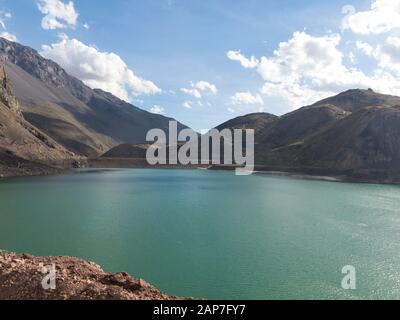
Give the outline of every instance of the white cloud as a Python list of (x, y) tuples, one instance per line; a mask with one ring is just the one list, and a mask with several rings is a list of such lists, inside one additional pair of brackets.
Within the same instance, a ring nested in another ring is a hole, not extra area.
[(376, 51), (376, 55), (379, 62), (379, 66), (384, 69), (388, 69), (397, 72), (397, 75), (400, 76), (400, 36), (389, 36), (384, 44), (379, 46)]
[(207, 93), (207, 92), (211, 94), (216, 95), (218, 91), (215, 85), (205, 81), (200, 81), (196, 83), (191, 82), (190, 88), (181, 88), (181, 91), (186, 94), (194, 97), (198, 99), (202, 98), (203, 93)]
[(356, 44), (357, 49), (358, 49), (368, 56), (372, 56), (373, 54), (374, 48), (370, 45), (369, 44), (362, 41), (357, 41)]
[(188, 109), (192, 109), (193, 105), (194, 104), (190, 101), (186, 101), (183, 103), (183, 107), (187, 108)]
[(344, 25), (344, 29), (348, 29), (357, 34), (367, 35), (372, 34), (381, 34), (400, 27), (400, 0), (372, 0), (371, 8), (367, 11), (356, 12), (349, 15), (346, 19), (346, 24)]
[(52, 60), (58, 63), (72, 75), (80, 79), (87, 85), (92, 88), (98, 88), (109, 92), (126, 101), (130, 101), (129, 96), (150, 95), (160, 93), (161, 89), (152, 82), (141, 78), (136, 75), (116, 53), (102, 52), (75, 39), (70, 39), (65, 35), (61, 35), (61, 40), (57, 43), (49, 45), (43, 45), (41, 53), (44, 57)]
[(378, 62), (378, 66), (384, 70), (391, 71), (400, 77), (400, 36), (389, 36), (382, 45), (380, 44), (374, 47), (367, 43), (359, 41), (357, 43), (357, 47), (365, 54), (370, 57), (374, 58)]
[(0, 31), (0, 37), (4, 38), (10, 41), (16, 42), (17, 41), (17, 37), (13, 34), (7, 31), (6, 22), (8, 20), (12, 18), (12, 16), (11, 12), (7, 11), (0, 11), (0, 29), (3, 29), (3, 31)]
[(181, 91), (186, 94), (189, 95), (193, 96), (194, 97), (199, 99), (203, 97), (202, 96), (199, 90), (198, 90), (194, 88), (186, 89), (188, 88), (181, 88)]
[[(256, 111), (260, 112), (265, 111), (263, 98), (258, 94), (254, 95), (249, 92), (236, 92), (230, 99), (230, 104), (228, 108), (229, 112), (233, 113), (240, 110), (241, 111), (245, 111), (249, 112), (251, 111)], [(259, 107), (255, 110), (254, 110), (254, 106), (258, 106)]]
[(86, 30), (89, 30), (90, 29), (90, 25), (88, 23), (84, 23), (83, 26)]
[(352, 64), (357, 64), (357, 59), (354, 53), (355, 52), (350, 51), (348, 57), (349, 59)]
[(13, 42), (17, 42), (17, 37), (13, 34), (10, 33), (6, 31), (2, 31), (4, 32), (0, 32), (0, 37), (1, 37)]
[(77, 21), (79, 14), (76, 12), (73, 1), (69, 1), (67, 4), (59, 0), (38, 0), (37, 4), (40, 11), (45, 15), (42, 20), (42, 28), (47, 30), (60, 29), (64, 29), (68, 27), (74, 27), (77, 25)]
[(249, 92), (238, 92), (230, 98), (231, 102), (231, 104), (236, 105), (264, 105), (264, 102), (262, 98), (259, 94), (255, 95), (254, 95)]
[(259, 62), (253, 55), (250, 59), (249, 59), (244, 56), (240, 51), (229, 51), (227, 54), (227, 56), (230, 60), (239, 62), (243, 68), (254, 68), (258, 66)]
[(336, 34), (320, 37), (314, 37), (304, 32), (295, 32), (292, 38), (285, 42), (280, 43), (278, 48), (272, 57), (262, 57), (258, 67), (258, 71), (265, 80), (273, 82), (286, 82), (295, 83), (306, 77), (320, 84), (332, 82), (332, 78), (339, 78), (336, 76), (346, 74), (346, 69), (342, 63), (343, 55), (337, 48), (341, 40), (341, 36)]
[(154, 105), (150, 110), (152, 113), (159, 114), (164, 114), (165, 110), (164, 107), (158, 105)]
[(5, 30), (7, 29), (6, 24), (6, 20), (11, 19), (12, 17), (11, 13), (8, 11), (0, 11), (0, 27)]
[(200, 81), (196, 83), (194, 87), (199, 90), (203, 92), (206, 91), (208, 91), (215, 95), (218, 91), (215, 85), (209, 83), (209, 82), (204, 81)]
[(289, 102), (290, 106), (297, 108), (308, 105), (326, 98), (332, 96), (337, 93), (333, 91), (315, 90), (305, 85), (296, 84), (276, 83), (266, 83), (261, 89), (262, 93), (268, 96), (281, 98)]
[(320, 98), (349, 87), (357, 87), (361, 84), (366, 81), (366, 77), (361, 73), (352, 69), (347, 69), (343, 63), (343, 55), (337, 48), (341, 40), (340, 35), (334, 34), (321, 37), (314, 37), (304, 32), (295, 32), (292, 38), (285, 42), (280, 43), (278, 48), (271, 57), (262, 57), (259, 65), (257, 69), (259, 73), (267, 82), (262, 89), (262, 93), (269, 96), (274, 96), (285, 97), (288, 102), (295, 108), (314, 102)]
[(131, 101), (134, 105), (135, 104), (143, 105), (144, 104), (144, 100), (142, 99), (134, 99)]
[[(281, 43), (271, 56), (265, 56), (261, 58), (256, 70), (266, 82), (260, 92), (265, 95), (284, 99), (294, 108), (310, 104), (322, 98), (353, 88), (371, 88), (383, 93), (400, 94), (400, 82), (387, 70), (382, 70), (383, 61), (378, 69), (374, 70), (371, 75), (367, 75), (357, 68), (349, 68), (343, 63), (344, 55), (338, 48), (341, 41), (341, 36), (337, 34), (331, 34), (319, 37), (315, 37), (303, 32), (295, 32), (290, 40)], [(392, 37), (390, 44), (385, 50), (394, 52), (392, 59), (396, 56), (397, 41)], [(368, 51), (368, 47), (359, 42), (357, 46)]]

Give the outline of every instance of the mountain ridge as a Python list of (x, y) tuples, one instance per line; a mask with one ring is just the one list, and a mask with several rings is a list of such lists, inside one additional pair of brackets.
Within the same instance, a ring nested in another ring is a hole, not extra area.
[[(400, 182), (400, 128), (400, 97), (380, 94), (370, 90), (352, 89), (293, 111), (280, 117), (266, 113), (256, 113), (238, 117), (230, 120), (216, 127), (218, 130), (229, 129), (255, 129), (255, 163), (257, 171), (280, 171), (306, 175), (326, 175), (339, 176), (344, 179), (353, 179), (357, 181), (392, 182)], [(139, 157), (136, 146), (122, 145), (119, 147), (113, 148), (104, 155), (115, 158), (132, 157)]]
[(278, 118), (267, 130), (262, 131), (256, 139), (255, 155), (256, 165), (260, 170), (275, 171), (285, 171), (304, 174), (321, 175), (329, 174), (359, 181), (388, 182), (400, 182), (400, 117), (400, 97), (376, 93), (371, 89), (366, 90), (352, 89), (302, 108)]
[[(4, 63), (3, 76), (0, 69), (0, 147), (0, 160), (9, 168), (14, 156), (15, 162), (34, 168), (37, 161), (58, 160), (63, 157), (72, 160), (82, 157), (97, 158), (143, 158), (146, 144), (145, 137), (149, 129), (158, 128), (168, 132), (170, 118), (150, 113), (140, 109), (100, 89), (91, 89), (81, 81), (71, 76), (57, 64), (40, 56), (34, 49), (0, 38), (0, 60)], [(352, 89), (281, 116), (264, 113), (254, 113), (229, 120), (218, 126), (217, 129), (255, 129), (255, 164), (259, 170), (306, 172), (317, 174), (324, 172), (340, 175), (369, 178), (373, 177), (378, 181), (400, 181), (400, 129), (400, 97), (376, 93), (372, 90)], [(178, 130), (188, 128), (182, 124), (178, 124)], [(10, 140), (14, 135), (21, 144)]]
[(53, 168), (41, 163), (46, 162), (46, 163), (64, 161), (71, 161), (79, 158), (74, 154), (67, 150), (51, 138), (39, 130), (26, 120), (20, 108), (19, 103), (14, 94), (11, 82), (7, 75), (3, 65), (0, 69), (0, 176), (17, 175), (21, 174), (28, 175), (38, 173), (54, 172)]
[[(0, 38), (0, 56), (6, 67), (7, 72), (15, 86), (15, 94), (20, 103), (22, 112), (31, 123), (54, 139), (69, 150), (83, 156), (97, 156), (105, 152), (112, 147), (122, 143), (144, 143), (147, 131), (154, 128), (168, 129), (170, 118), (145, 111), (106, 92), (99, 89), (91, 89), (81, 81), (71, 76), (55, 62), (44, 58), (34, 49)], [(179, 129), (188, 128), (179, 122)]]

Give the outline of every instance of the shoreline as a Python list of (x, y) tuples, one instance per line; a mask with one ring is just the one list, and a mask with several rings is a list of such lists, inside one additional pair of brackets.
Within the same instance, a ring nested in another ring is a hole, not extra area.
[(331, 176), (322, 176), (314, 175), (316, 176), (311, 175), (296, 173), (285, 172), (277, 171), (254, 171), (254, 174), (259, 175), (265, 175), (283, 177), (288, 177), (301, 179), (306, 180), (313, 180), (331, 182), (347, 182), (342, 178)]
[(343, 183), (369, 184), (386, 185), (400, 185), (400, 180), (384, 179), (380, 180), (375, 178), (367, 178), (365, 177), (361, 178), (357, 178), (349, 175), (327, 175), (309, 174), (298, 172), (271, 171), (256, 171), (253, 173), (260, 175), (265, 175), (281, 177), (287, 177), (306, 180), (310, 180), (330, 182)]
[[(58, 175), (77, 169), (96, 169), (100, 170), (115, 169), (165, 169), (194, 170), (198, 169), (207, 170), (230, 171), (236, 170), (237, 166), (227, 165), (157, 165), (149, 165), (145, 159), (115, 158), (99, 158), (89, 159), (79, 159), (82, 161), (70, 163), (71, 161), (60, 163), (37, 163), (37, 169), (30, 167), (29, 170), (16, 170), (13, 167), (10, 174), (0, 170), (0, 181), (8, 180), (12, 178), (35, 177)], [(400, 185), (400, 172), (391, 173), (384, 170), (356, 170), (340, 171), (332, 169), (312, 168), (292, 168), (270, 167), (256, 164), (253, 174), (286, 177), (290, 177), (300, 179), (333, 182), (348, 183), (381, 184)]]
[[(194, 300), (190, 298), (172, 296), (162, 292), (142, 279), (135, 278), (124, 272), (116, 273), (106, 273), (98, 264), (79, 258), (62, 256), (50, 257), (37, 257), (27, 254), (18, 254), (6, 251), (0, 250), (0, 290), (0, 300), (164, 300)], [(54, 266), (55, 289), (43, 289), (43, 280), (49, 273), (45, 270), (49, 266)]]

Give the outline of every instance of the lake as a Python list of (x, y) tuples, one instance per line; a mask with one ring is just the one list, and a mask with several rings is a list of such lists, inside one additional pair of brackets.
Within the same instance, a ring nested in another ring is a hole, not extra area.
[[(36, 255), (71, 255), (94, 261), (110, 272), (126, 271), (149, 282), (168, 294), (219, 299), (400, 299), (400, 187), (396, 186), (326, 182), (264, 175), (235, 176), (233, 172), (193, 170), (122, 169), (83, 171), (57, 176), (12, 179), (0, 181), (0, 248), (21, 253), (26, 252)], [(342, 268), (347, 265), (355, 266), (357, 273), (357, 290), (342, 290)]]

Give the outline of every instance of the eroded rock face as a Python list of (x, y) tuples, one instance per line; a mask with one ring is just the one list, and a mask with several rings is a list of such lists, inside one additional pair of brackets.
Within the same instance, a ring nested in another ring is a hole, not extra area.
[(15, 96), (14, 96), (11, 83), (7, 75), (3, 64), (0, 67), (0, 101), (7, 107), (11, 110), (16, 113), (21, 114), (21, 113), (18, 102)]
[(51, 138), (28, 122), (25, 118), (20, 107), (17, 99), (13, 92), (13, 87), (10, 79), (0, 58), (0, 177), (16, 176), (40, 174), (49, 174), (55, 172), (52, 163), (64, 162), (68, 162), (79, 157), (66, 149)]
[[(103, 271), (100, 266), (88, 261), (70, 257), (35, 257), (25, 254), (19, 255), (12, 253), (0, 252), (0, 300), (175, 300), (179, 298), (167, 295), (161, 292), (143, 280), (134, 278), (125, 273), (110, 274)], [(42, 272), (44, 267), (55, 265), (55, 289), (44, 289), (42, 283), (47, 274)]]

